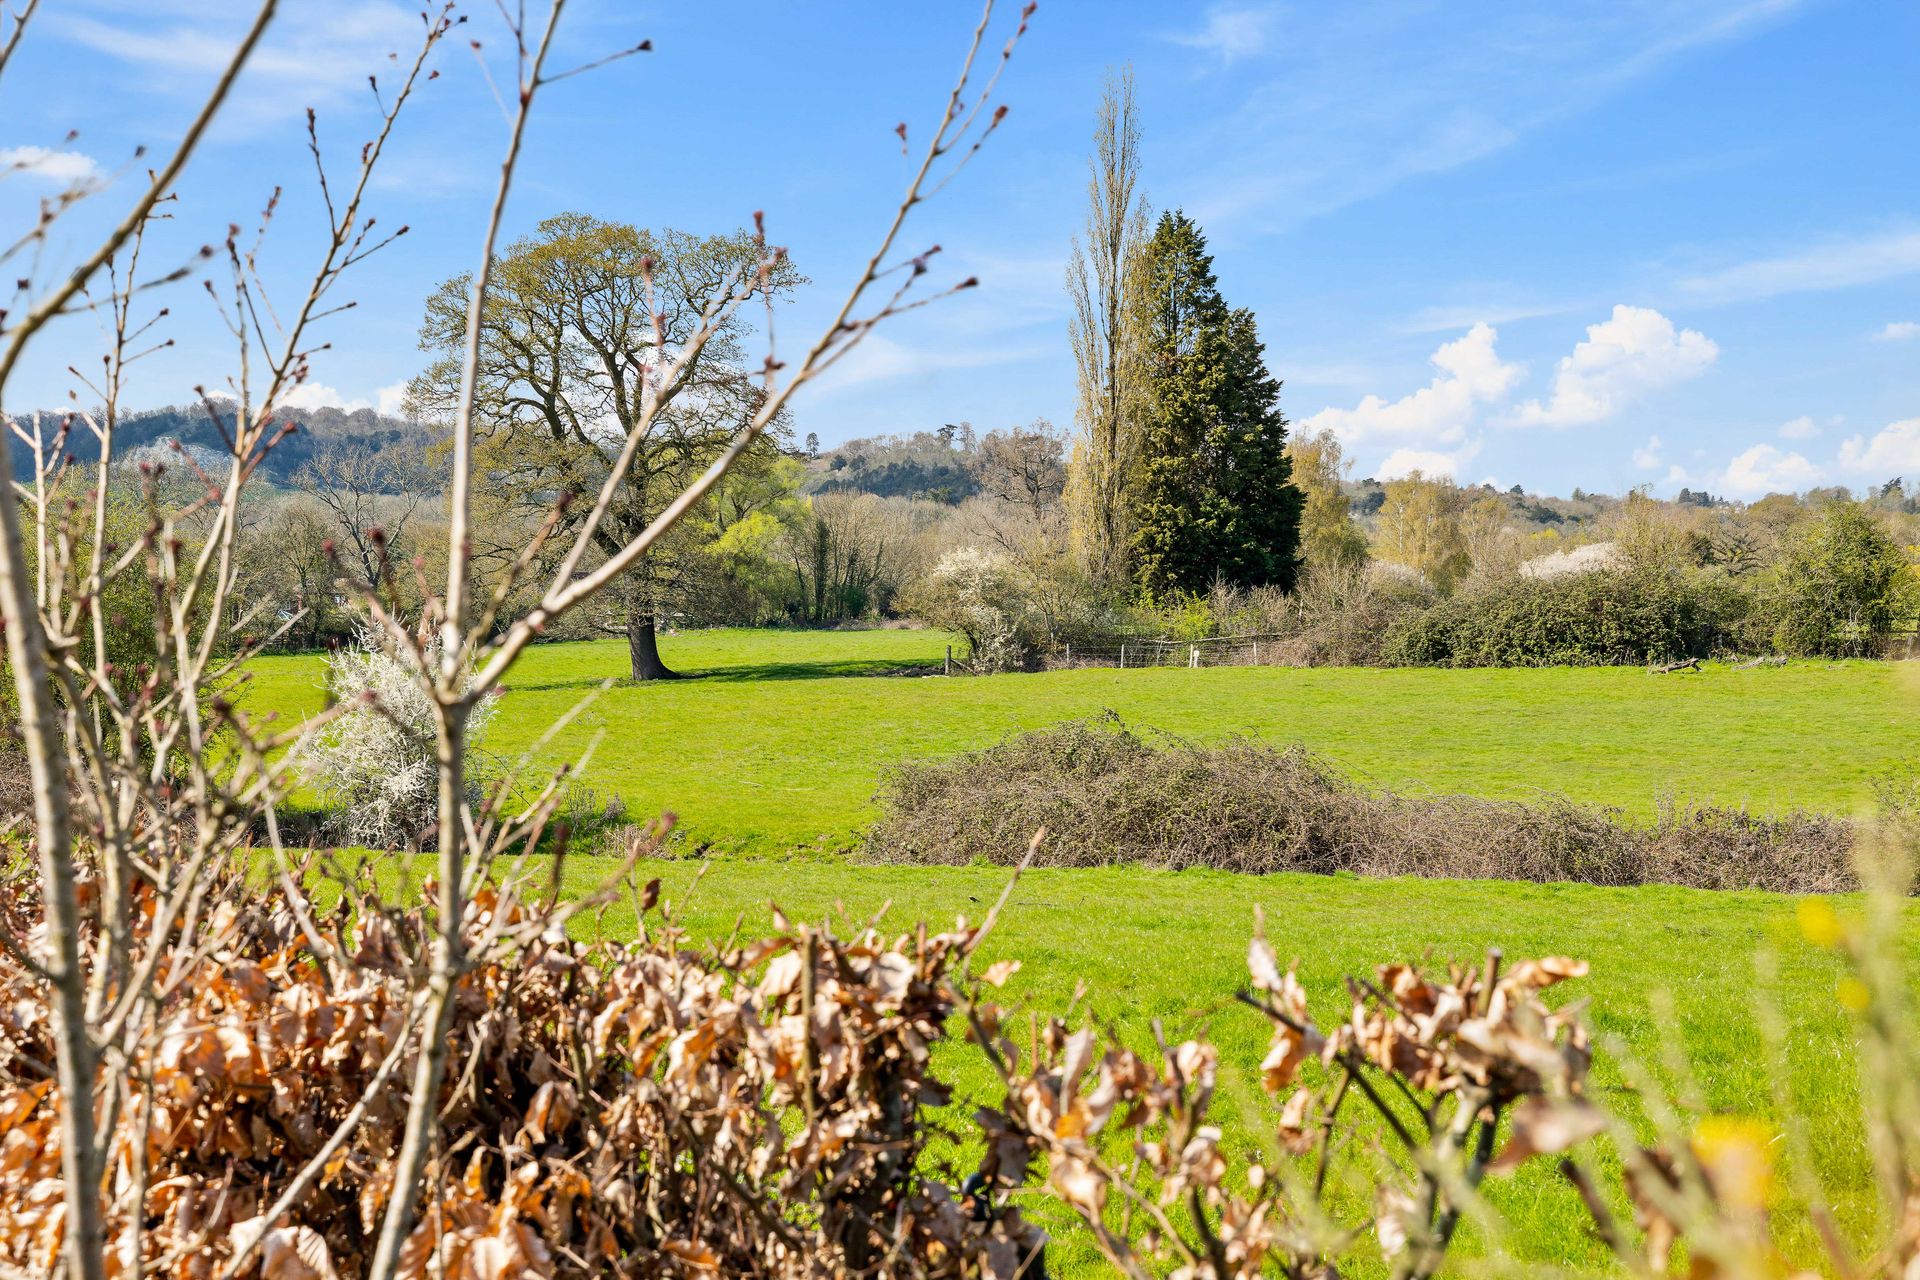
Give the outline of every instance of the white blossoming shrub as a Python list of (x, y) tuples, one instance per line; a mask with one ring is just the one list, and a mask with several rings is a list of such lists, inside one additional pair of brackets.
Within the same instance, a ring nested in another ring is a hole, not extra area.
[(1045, 645), (1046, 631), (1043, 614), (1034, 601), (1032, 587), (1017, 565), (1007, 555), (968, 546), (945, 554), (916, 588), (909, 603), (912, 613), (921, 620), (959, 633), (967, 643), (969, 659), (977, 669), (994, 672), (1020, 670), (1029, 666)]
[[(378, 635), (363, 631), (352, 644), (327, 656), (326, 685), (333, 702), (351, 707), (301, 748), (308, 774), (332, 813), (335, 837), (344, 843), (369, 848), (397, 848), (413, 843), (437, 818), (435, 731), (430, 697), (404, 661), (384, 647)], [(497, 706), (498, 693), (491, 690), (475, 704), (469, 720), (469, 744), (479, 741)], [(437, 639), (426, 650), (429, 665), (440, 661)]]
[(1519, 572), (1524, 578), (1549, 579), (1605, 570), (1626, 568), (1627, 558), (1618, 542), (1602, 541), (1544, 555), (1519, 564)]

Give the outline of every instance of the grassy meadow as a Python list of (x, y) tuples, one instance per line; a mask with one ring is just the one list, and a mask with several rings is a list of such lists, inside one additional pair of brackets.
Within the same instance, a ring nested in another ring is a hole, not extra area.
[[(1769, 1115), (1775, 1082), (1784, 1082), (1797, 1114), (1820, 1120), (1807, 1131), (1814, 1163), (1843, 1231), (1860, 1238), (1876, 1213), (1871, 1170), (1865, 1151), (1849, 1018), (1835, 998), (1838, 962), (1800, 939), (1793, 899), (1759, 893), (1717, 893), (1660, 886), (1632, 888), (1185, 872), (1111, 868), (1030, 871), (1017, 888), (982, 959), (1018, 958), (1024, 966), (1000, 993), (1004, 1004), (1045, 1013), (1066, 1009), (1079, 981), (1089, 990), (1085, 1006), (1145, 1050), (1155, 1017), (1174, 1040), (1204, 1029), (1221, 1051), (1221, 1085), (1215, 1113), (1237, 1158), (1265, 1152), (1275, 1112), (1258, 1085), (1268, 1028), (1232, 998), (1245, 984), (1246, 943), (1258, 905), (1280, 957), (1297, 957), (1318, 1016), (1333, 1019), (1343, 1007), (1340, 980), (1390, 959), (1477, 958), (1497, 944), (1511, 957), (1567, 953), (1591, 961), (1593, 974), (1554, 993), (1558, 999), (1588, 998), (1601, 1053), (1593, 1083), (1611, 1103), (1632, 1110), (1609, 1037), (1661, 1074), (1664, 1043), (1684, 1047), (1693, 1086), (1715, 1111)], [(908, 868), (729, 857), (712, 862), (694, 887), (695, 863), (677, 861), (661, 868), (668, 903), (697, 940), (770, 930), (770, 902), (798, 919), (860, 920), (883, 908), (892, 926), (980, 918), (1006, 883), (1006, 871), (989, 868)], [(1542, 1160), (1489, 1187), (1489, 1198), (1518, 1224), (1507, 1246), (1521, 1258), (1559, 1266), (1598, 1265), (1605, 1260), (1572, 1189)], [(992, 1096), (992, 1074), (967, 1047), (946, 1046), (938, 1065), (959, 1087), (955, 1109)], [(1086, 1237), (1067, 1228), (1050, 1256), (1057, 1276), (1107, 1274)], [(1818, 1250), (1803, 1215), (1788, 1212), (1793, 1250), (1810, 1261)], [(1778, 1008), (1786, 1032), (1778, 1057), (1761, 1030), (1763, 1007)], [(631, 909), (618, 905), (598, 925), (616, 935), (631, 934)], [(599, 869), (576, 864), (573, 884), (585, 889)], [(1755, 977), (1762, 956), (1774, 974)], [(1908, 937), (1920, 942), (1920, 916)]]
[[(875, 814), (870, 797), (888, 764), (986, 746), (1010, 733), (1115, 709), (1132, 725), (1208, 740), (1241, 733), (1306, 745), (1362, 781), (1401, 789), (1516, 798), (1545, 789), (1645, 816), (1666, 796), (1775, 810), (1797, 805), (1843, 813), (1869, 801), (1874, 780), (1916, 757), (1920, 725), (1902, 712), (1903, 667), (1871, 663), (1797, 663), (1784, 668), (1655, 676), (1637, 668), (1498, 670), (1229, 668), (1071, 671), (977, 678), (925, 679), (876, 673), (938, 668), (948, 637), (929, 630), (713, 631), (665, 637), (662, 655), (693, 679), (608, 689), (556, 742), (554, 760), (600, 738), (585, 778), (598, 792), (622, 797), (636, 816), (673, 809), (690, 839), (725, 850), (765, 853), (850, 847)], [(625, 645), (618, 640), (534, 647), (514, 670), (485, 748), (516, 756), (553, 720), (626, 670)], [(310, 712), (322, 703), (320, 658), (303, 655), (260, 659), (246, 704), (252, 711)]]
[[(1133, 724), (1208, 739), (1241, 732), (1305, 744), (1361, 779), (1397, 788), (1516, 797), (1543, 788), (1645, 815), (1665, 796), (1778, 809), (1796, 805), (1847, 813), (1868, 803), (1874, 780), (1914, 759), (1920, 736), (1903, 705), (1909, 677), (1900, 666), (1856, 662), (1654, 677), (1642, 670), (1088, 670), (983, 678), (919, 679), (893, 673), (938, 665), (947, 637), (920, 631), (701, 633), (666, 638), (666, 659), (695, 679), (606, 690), (560, 742), (570, 752), (598, 737), (588, 780), (641, 815), (673, 807), (692, 838), (721, 852), (694, 887), (694, 860), (662, 863), (667, 896), (696, 940), (767, 929), (774, 901), (795, 918), (859, 920), (885, 907), (892, 925), (980, 917), (1006, 881), (993, 867), (871, 867), (841, 855), (871, 818), (874, 785), (888, 763), (986, 745), (1011, 732), (1114, 709)], [(1019, 887), (985, 958), (1021, 960), (1005, 1001), (1043, 1013), (1065, 1009), (1083, 980), (1092, 1011), (1144, 1047), (1156, 1017), (1173, 1038), (1204, 1030), (1220, 1045), (1224, 1080), (1216, 1113), (1237, 1156), (1264, 1150), (1274, 1114), (1257, 1087), (1267, 1028), (1236, 1004), (1256, 904), (1282, 957), (1297, 957), (1321, 1017), (1337, 1016), (1342, 976), (1400, 959), (1569, 954), (1591, 961), (1593, 976), (1565, 987), (1564, 998), (1589, 998), (1602, 1049), (1595, 1084), (1627, 1109), (1618, 1049), (1679, 1085), (1663, 1048), (1680, 1045), (1699, 1094), (1711, 1109), (1774, 1116), (1777, 1084), (1797, 1114), (1824, 1118), (1806, 1137), (1842, 1232), (1861, 1239), (1876, 1213), (1849, 1019), (1836, 1000), (1837, 960), (1800, 939), (1791, 897), (1691, 890), (1158, 871), (1138, 868), (1032, 871)], [(618, 642), (537, 647), (512, 675), (487, 746), (511, 754), (625, 664)], [(1603, 1262), (1572, 1189), (1542, 1160), (1488, 1192), (1520, 1224), (1506, 1245), (1522, 1258), (1564, 1267)], [(298, 655), (259, 661), (247, 706), (291, 713), (319, 706), (320, 659)], [(1058, 1222), (1054, 1275), (1104, 1274), (1087, 1238)], [(964, 1048), (946, 1046), (941, 1063), (965, 1099), (990, 1093), (988, 1071)], [(1796, 1254), (1810, 1261), (1816, 1250), (1805, 1213), (1783, 1213)], [(631, 910), (616, 906), (591, 926), (630, 936)], [(605, 865), (583, 858), (569, 865), (573, 887), (585, 888)], [(1785, 1032), (1777, 1045), (1762, 1034), (1765, 1008), (1777, 1009)]]

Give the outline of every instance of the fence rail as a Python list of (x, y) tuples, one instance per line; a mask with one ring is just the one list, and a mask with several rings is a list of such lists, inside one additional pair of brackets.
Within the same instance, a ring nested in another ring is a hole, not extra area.
[(1067, 644), (1049, 665), (1068, 667), (1113, 666), (1118, 668), (1177, 667), (1192, 668), (1261, 665), (1280, 661), (1286, 637), (1278, 635), (1245, 635), (1190, 641), (1144, 638), (1117, 639), (1080, 645)]
[[(1192, 668), (1285, 664), (1283, 647), (1289, 638), (1275, 633), (1182, 641), (1137, 637), (1110, 637), (1090, 643), (1065, 644), (1060, 651), (1047, 654), (1043, 660), (1046, 669), (1105, 667), (1136, 669), (1155, 667)], [(973, 674), (972, 667), (956, 656), (949, 645), (946, 663), (947, 674)]]

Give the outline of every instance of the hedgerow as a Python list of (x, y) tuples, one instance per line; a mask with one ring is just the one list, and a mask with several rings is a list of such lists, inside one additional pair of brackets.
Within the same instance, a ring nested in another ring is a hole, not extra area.
[(1133, 732), (1110, 712), (1099, 720), (1070, 722), (943, 760), (903, 763), (886, 775), (878, 798), (884, 812), (867, 837), (866, 856), (886, 862), (945, 864), (1008, 862), (1035, 828), (1049, 831), (1040, 861), (1057, 866), (1127, 864), (1264, 873), (1285, 871), (1625, 885), (1671, 883), (1718, 889), (1756, 888), (1784, 892), (1836, 892), (1854, 887), (1851, 822), (1800, 810), (1769, 817), (1739, 809), (1669, 803), (1649, 822), (1547, 794), (1522, 803), (1455, 795), (1413, 796), (1361, 788), (1306, 751), (1238, 737), (1213, 745)]

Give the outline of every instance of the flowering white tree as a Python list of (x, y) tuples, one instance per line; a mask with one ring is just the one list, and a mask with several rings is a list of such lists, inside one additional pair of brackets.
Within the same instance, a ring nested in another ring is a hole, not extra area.
[(923, 620), (959, 633), (966, 640), (970, 660), (979, 671), (1001, 672), (1025, 669), (1045, 640), (1045, 620), (1034, 601), (1032, 590), (1020, 566), (1004, 553), (965, 546), (946, 553), (915, 589), (912, 604), (914, 613)]
[[(328, 698), (343, 711), (301, 745), (304, 767), (327, 802), (342, 843), (378, 849), (407, 847), (435, 824), (438, 816), (433, 703), (409, 664), (385, 645), (381, 634), (362, 630), (354, 643), (330, 654), (325, 661)], [(469, 766), (481, 735), (497, 708), (498, 690), (481, 691), (468, 721)], [(422, 648), (429, 661), (438, 662), (437, 638)], [(470, 777), (467, 800), (474, 803), (478, 792)]]

